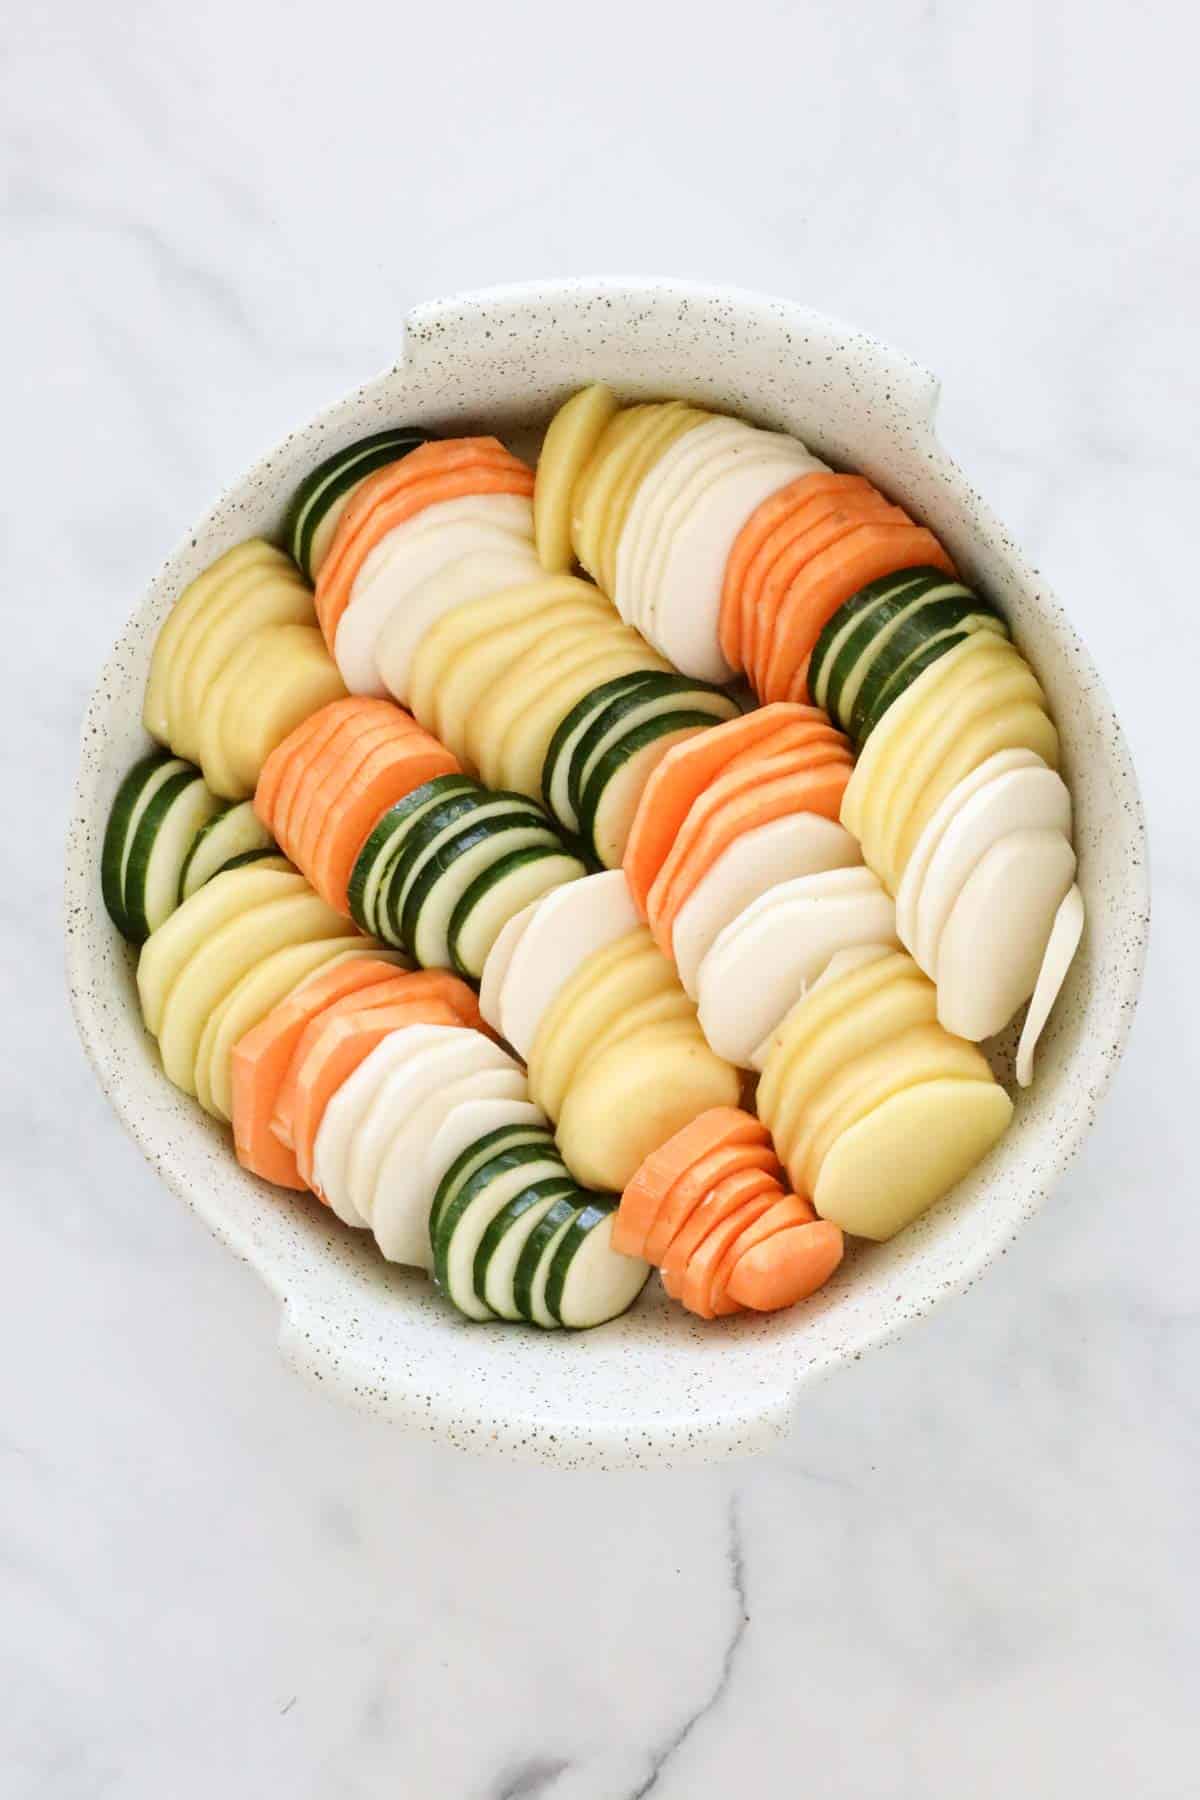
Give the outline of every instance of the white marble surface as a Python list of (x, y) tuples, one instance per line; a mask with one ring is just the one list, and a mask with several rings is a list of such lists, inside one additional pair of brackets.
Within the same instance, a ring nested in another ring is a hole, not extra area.
[[(750, 1790), (763, 1800), (959, 1800), (959, 1795), (1179, 1800), (1200, 1789), (1197, 1501), (1200, 1496), (1200, 1217), (1189, 1145), (1200, 1072), (1197, 846), (1191, 732), (1200, 630), (1194, 586), (1197, 246), (1196, 26), (1178, 9), (1019, 0), (897, 6), (571, 7), (321, 8), (309, 0), (211, 0), (207, 7), (53, 0), (9, 20), (0, 89), (0, 142), (8, 175), (0, 308), (8, 462), (3, 549), (11, 699), (1, 715), (4, 968), (3, 1184), (8, 1218), (0, 1342), (0, 1791), (16, 1800), (202, 1800), (290, 1794), (309, 1800), (696, 1800)], [(945, 436), (1053, 580), (1097, 655), (1138, 757), (1151, 823), (1156, 918), (1144, 1001), (1126, 1061), (1086, 1153), (1036, 1224), (968, 1297), (807, 1398), (788, 1449), (761, 1463), (679, 1476), (571, 1477), (459, 1459), (342, 1412), (296, 1383), (275, 1356), (273, 1302), (154, 1180), (107, 1110), (74, 1043), (62, 990), (58, 902), (62, 823), (80, 713), (93, 673), (144, 579), (225, 479), (294, 423), (389, 359), (400, 316), (415, 299), (492, 281), (605, 269), (707, 276), (796, 296), (872, 327), (943, 373)]]

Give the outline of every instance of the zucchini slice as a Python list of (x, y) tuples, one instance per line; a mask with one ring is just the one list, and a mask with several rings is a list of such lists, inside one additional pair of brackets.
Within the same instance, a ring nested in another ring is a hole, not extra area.
[(451, 967), (449, 940), (450, 923), (460, 900), (478, 877), (511, 852), (537, 847), (553, 852), (561, 851), (561, 840), (546, 818), (532, 811), (518, 812), (510, 806), (502, 809), (485, 807), (430, 851), (408, 888), (401, 916), (401, 939), (421, 967)]
[(463, 775), (445, 775), (433, 778), (404, 796), (384, 812), (366, 839), (354, 863), (349, 881), (348, 896), (351, 913), (356, 923), (367, 935), (378, 935), (385, 922), (378, 917), (379, 900), (386, 894), (394, 865), (410, 833), (426, 813), (446, 799), (463, 792), (481, 793), (477, 783)]
[(559, 1199), (566, 1194), (578, 1195), (578, 1190), (572, 1178), (566, 1173), (527, 1185), (495, 1215), (487, 1226), (475, 1255), (473, 1276), (475, 1296), (500, 1318), (517, 1321), (523, 1316), (515, 1296), (515, 1275), (522, 1253), (531, 1234)]
[(107, 821), (101, 855), (101, 881), (104, 904), (117, 929), (128, 939), (133, 937), (124, 901), (125, 879), (130, 849), (141, 819), (154, 796), (166, 782), (181, 774), (198, 775), (198, 771), (166, 751), (154, 751), (135, 764), (120, 784)]
[(593, 722), (612, 701), (627, 693), (640, 688), (654, 678), (652, 671), (638, 671), (619, 676), (601, 685), (585, 696), (568, 712), (557, 728), (550, 742), (543, 767), (542, 784), (543, 800), (550, 811), (568, 831), (578, 832), (578, 817), (570, 797), (570, 772), (576, 747)]
[(270, 834), (257, 816), (251, 800), (224, 807), (203, 825), (193, 841), (181, 869), (178, 897), (180, 903), (222, 869), (229, 866), (241, 866), (262, 856), (279, 853)]
[(610, 1321), (629, 1309), (642, 1291), (651, 1267), (644, 1260), (614, 1251), (611, 1244), (612, 1228), (618, 1202), (615, 1196), (589, 1193), (554, 1246), (546, 1277), (545, 1309), (558, 1323), (569, 1328), (588, 1329)]
[(483, 1135), (461, 1153), (445, 1172), (437, 1186), (430, 1207), (430, 1227), (431, 1247), (435, 1244), (439, 1220), (445, 1207), (451, 1203), (464, 1183), (495, 1156), (508, 1149), (539, 1145), (543, 1151), (553, 1146), (553, 1134), (545, 1124), (504, 1124)]
[(458, 901), (448, 925), (448, 948), (452, 967), (465, 978), (478, 983), (493, 944), (508, 921), (553, 888), (587, 875), (586, 865), (559, 845), (536, 844), (508, 851), (477, 875)]
[(434, 1279), (461, 1313), (478, 1321), (495, 1317), (494, 1312), (475, 1292), (475, 1258), (488, 1226), (499, 1212), (527, 1188), (541, 1182), (570, 1177), (552, 1142), (527, 1144), (500, 1151), (477, 1168), (440, 1207), (433, 1231)]
[(582, 837), (605, 868), (620, 868), (628, 836), (642, 795), (654, 769), (674, 744), (714, 724), (713, 715), (694, 711), (679, 711), (660, 714), (632, 727), (595, 761), (579, 804)]
[(124, 875), (123, 902), (130, 940), (142, 944), (179, 905), (181, 873), (195, 839), (207, 822), (223, 810), (224, 803), (212, 794), (197, 771), (185, 767), (156, 788), (138, 820), (130, 842)]
[(363, 438), (325, 459), (303, 480), (293, 497), (284, 520), (283, 533), (284, 545), (310, 581), (315, 580), (339, 515), (354, 488), (372, 472), (400, 459), (436, 435), (418, 426), (401, 426)]

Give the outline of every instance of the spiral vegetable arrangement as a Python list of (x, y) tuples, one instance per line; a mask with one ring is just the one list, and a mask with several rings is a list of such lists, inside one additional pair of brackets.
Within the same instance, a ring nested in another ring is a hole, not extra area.
[(570, 397), (549, 425), (536, 473), (492, 437), (445, 439), (403, 425), (341, 447), (293, 495), (279, 547), (257, 539), (233, 546), (179, 596), (154, 647), (143, 716), (155, 748), (118, 789), (105, 836), (101, 885), (114, 924), (139, 950), (138, 993), (167, 1077), (231, 1127), (242, 1166), (280, 1187), (313, 1191), (347, 1227), (371, 1231), (386, 1258), (426, 1269), (465, 1318), (576, 1327), (600, 1324), (632, 1305), (655, 1264), (667, 1293), (704, 1319), (795, 1304), (830, 1279), (849, 1234), (889, 1238), (970, 1173), (1004, 1133), (1013, 1105), (979, 1048), (1029, 1003), (1015, 1066), (1020, 1083), (1083, 931), (1067, 792), (1045, 697), (993, 599), (973, 594), (936, 538), (859, 474), (832, 471), (795, 439), (676, 401), (624, 406), (601, 384)]

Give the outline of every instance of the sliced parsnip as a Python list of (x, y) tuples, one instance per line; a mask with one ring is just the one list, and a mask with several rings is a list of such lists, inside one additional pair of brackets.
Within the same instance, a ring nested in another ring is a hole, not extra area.
[(1026, 1087), (1032, 1083), (1035, 1050), (1050, 1013), (1067, 976), (1082, 937), (1085, 920), (1084, 903), (1079, 888), (1073, 885), (1058, 908), (1022, 1031), (1016, 1059), (1016, 1074), (1019, 1085)]

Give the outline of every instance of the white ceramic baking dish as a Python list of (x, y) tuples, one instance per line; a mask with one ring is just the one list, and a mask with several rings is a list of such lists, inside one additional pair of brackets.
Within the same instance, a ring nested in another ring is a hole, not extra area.
[[(264, 1280), (281, 1301), (280, 1346), (300, 1370), (349, 1402), (454, 1445), (574, 1465), (614, 1468), (708, 1460), (760, 1450), (786, 1431), (805, 1383), (895, 1335), (944, 1296), (964, 1289), (1031, 1216), (1079, 1146), (1124, 1046), (1138, 992), (1148, 924), (1148, 885), (1142, 814), (1130, 755), (1110, 703), (1076, 630), (935, 436), (936, 380), (886, 345), (785, 301), (667, 281), (599, 279), (500, 288), (419, 307), (407, 320), (395, 366), (285, 439), (222, 496), (153, 580), (100, 675), (87, 712), (67, 855), (66, 917), (69, 984), (81, 1038), (116, 1111), (160, 1174)], [(570, 390), (602, 377), (628, 399), (679, 396), (796, 434), (827, 460), (862, 471), (942, 537), (964, 574), (1002, 604), (1046, 689), (1062, 735), (1088, 919), (1085, 941), (1039, 1050), (1037, 1076), (998, 1151), (949, 1199), (888, 1245), (855, 1247), (828, 1288), (783, 1315), (703, 1324), (665, 1301), (653, 1283), (631, 1314), (591, 1334), (553, 1333), (465, 1323), (420, 1276), (384, 1264), (370, 1239), (341, 1228), (321, 1206), (268, 1187), (238, 1169), (226, 1134), (166, 1081), (138, 1014), (131, 957), (101, 906), (98, 853), (117, 780), (147, 745), (139, 716), (154, 634), (185, 583), (237, 540), (278, 530), (287, 496), (314, 462), (352, 439), (398, 421), (495, 431), (521, 449)]]

